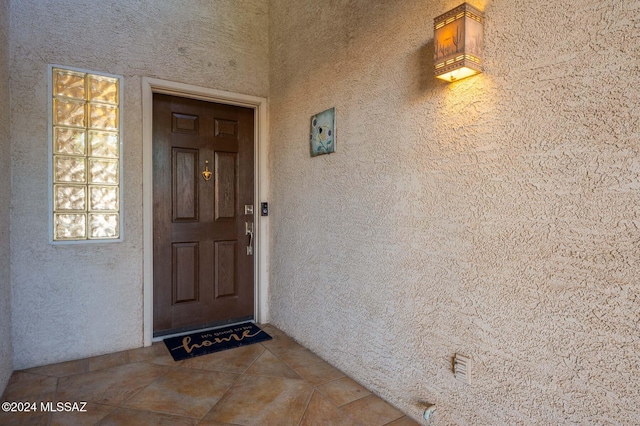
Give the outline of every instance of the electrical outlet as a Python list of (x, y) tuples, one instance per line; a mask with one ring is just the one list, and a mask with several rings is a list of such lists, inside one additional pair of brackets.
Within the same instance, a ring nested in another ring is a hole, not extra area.
[(471, 381), (471, 365), (472, 363), (470, 358), (459, 354), (455, 354), (453, 362), (453, 371), (456, 379), (461, 381), (469, 385)]

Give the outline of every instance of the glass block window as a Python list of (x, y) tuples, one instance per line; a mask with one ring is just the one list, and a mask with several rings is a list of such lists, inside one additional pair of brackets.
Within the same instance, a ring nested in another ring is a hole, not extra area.
[(52, 238), (53, 242), (101, 240), (119, 240), (121, 236), (121, 129), (120, 122), (121, 110), (120, 101), (122, 77), (51, 66), (51, 129), (52, 141), (51, 145), (52, 193), (51, 202)]

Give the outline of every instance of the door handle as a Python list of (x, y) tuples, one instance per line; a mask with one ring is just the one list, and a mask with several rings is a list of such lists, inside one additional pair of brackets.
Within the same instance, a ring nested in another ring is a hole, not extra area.
[(245, 235), (249, 235), (250, 236), (248, 245), (246, 248), (247, 254), (248, 256), (253, 255), (253, 245), (254, 229), (253, 222), (245, 222)]

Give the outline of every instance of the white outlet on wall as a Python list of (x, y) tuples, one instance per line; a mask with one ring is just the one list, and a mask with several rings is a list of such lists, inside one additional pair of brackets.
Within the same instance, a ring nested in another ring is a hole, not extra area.
[(465, 355), (455, 354), (453, 362), (453, 367), (455, 378), (467, 384), (470, 384), (471, 378), (471, 359)]

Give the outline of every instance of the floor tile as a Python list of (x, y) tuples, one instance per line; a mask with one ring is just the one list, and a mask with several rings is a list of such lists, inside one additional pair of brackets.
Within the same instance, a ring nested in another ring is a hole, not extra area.
[(135, 363), (92, 372), (84, 373), (59, 379), (58, 390), (56, 397), (58, 401), (87, 401), (109, 405), (119, 405), (134, 395), (142, 389), (169, 371), (169, 367), (160, 366), (146, 363)]
[(276, 425), (280, 426), (297, 425), (301, 419), (313, 390), (309, 384), (302, 380), (247, 375), (241, 377), (223, 398), (203, 420), (243, 425)]
[(146, 359), (144, 362), (160, 365), (175, 367), (178, 366), (182, 366), (183, 361), (175, 361), (171, 355), (167, 351), (166, 353), (150, 358)]
[(262, 342), (262, 345), (273, 353), (277, 355), (289, 351), (297, 351), (306, 349), (291, 338), (283, 334), (274, 334), (272, 340)]
[(205, 420), (201, 420), (198, 424), (198, 426), (236, 426), (238, 425), (233, 425), (229, 423), (225, 423), (208, 420), (204, 419)]
[(89, 371), (96, 371), (101, 369), (115, 367), (115, 366), (124, 365), (129, 363), (129, 358), (128, 351), (115, 352), (116, 353), (93, 357), (89, 359)]
[(133, 363), (137, 362), (146, 361), (159, 356), (166, 355), (170, 356), (165, 344), (162, 342), (154, 342), (151, 346), (129, 350), (128, 353), (130, 362)]
[(42, 424), (47, 425), (51, 414), (47, 411), (42, 411), (41, 406), (42, 403), (48, 403), (55, 400), (55, 392), (47, 392), (36, 395), (27, 396), (20, 398), (3, 398), (3, 401), (17, 403), (29, 403), (28, 411), (25, 410), (17, 411), (18, 407), (15, 407), (15, 411), (8, 412), (0, 411), (0, 425), (11, 425), (24, 424), (35, 425)]
[(232, 349), (187, 359), (182, 362), (182, 366), (192, 368), (215, 371), (233, 373), (242, 373), (266, 350), (261, 344), (254, 344)]
[(70, 425), (77, 426), (93, 426), (117, 408), (101, 404), (89, 403), (85, 406), (86, 412), (60, 412), (52, 413), (50, 426), (66, 426)]
[(300, 424), (300, 426), (323, 426), (327, 425), (336, 426), (349, 426), (357, 424), (357, 423), (341, 411), (331, 402), (316, 390), (313, 395)]
[(347, 404), (371, 394), (368, 390), (348, 377), (345, 377), (329, 382), (317, 387), (317, 389), (336, 405), (341, 406)]
[(189, 369), (185, 368), (176, 368), (166, 374), (124, 403), (124, 407), (197, 418), (202, 418), (236, 381), (239, 376), (234, 374)]
[(279, 329), (274, 326), (270, 324), (257, 324), (259, 327), (272, 337), (279, 336), (287, 336), (286, 334)]
[(266, 376), (281, 377), (296, 379), (302, 378), (293, 370), (273, 354), (267, 350), (255, 361), (245, 373), (246, 374)]
[(29, 402), (28, 411), (24, 409), (17, 411), (19, 407), (14, 407), (16, 411), (5, 412), (4, 410), (0, 411), (0, 425), (48, 425), (50, 413), (41, 411), (41, 402), (48, 402), (54, 400), (56, 386), (58, 379), (54, 377), (42, 376), (18, 371), (13, 373), (1, 399), (2, 402), (19, 403)]
[(33, 413), (8, 413), (0, 411), (0, 425), (7, 426), (27, 425), (40, 426), (47, 426), (49, 423), (50, 413), (35, 412)]
[(421, 425), (412, 419), (406, 416), (405, 416), (386, 425), (384, 426), (419, 426)]
[(47, 394), (55, 392), (58, 379), (54, 377), (50, 377), (19, 371), (13, 373), (2, 396), (2, 401), (16, 402), (21, 400), (24, 401), (29, 397), (36, 397), (40, 395)]
[(196, 426), (199, 420), (191, 418), (175, 416), (163, 414), (120, 408), (115, 410), (97, 424), (101, 426), (147, 426), (151, 425), (158, 426)]
[(324, 361), (312, 352), (306, 349), (303, 350), (295, 351), (290, 351), (279, 354), (279, 358), (287, 364), (294, 369), (306, 366), (320, 362)]
[(344, 377), (344, 374), (339, 370), (324, 361), (322, 362), (313, 364), (296, 369), (295, 371), (311, 384), (315, 386), (320, 385), (339, 378)]
[(398, 410), (380, 398), (374, 395), (371, 395), (346, 405), (341, 408), (351, 418), (359, 422), (369, 426), (382, 426), (388, 423), (403, 417), (403, 413)]
[(89, 359), (84, 359), (71, 361), (47, 365), (39, 367), (35, 367), (24, 371), (27, 372), (57, 377), (63, 377), (75, 374), (86, 372), (89, 370)]
[(301, 426), (323, 425), (336, 426), (358, 425), (375, 426), (414, 426), (418, 424), (301, 345), (280, 330), (270, 325), (258, 325), (272, 336), (272, 340), (175, 362), (162, 341), (148, 347), (18, 371), (13, 374), (4, 392), (3, 401), (35, 401), (39, 407), (40, 402), (88, 402), (85, 413), (70, 412), (0, 413), (0, 425), (16, 425), (29, 424), (46, 426), (77, 425), (179, 425), (226, 426), (248, 425)]

